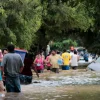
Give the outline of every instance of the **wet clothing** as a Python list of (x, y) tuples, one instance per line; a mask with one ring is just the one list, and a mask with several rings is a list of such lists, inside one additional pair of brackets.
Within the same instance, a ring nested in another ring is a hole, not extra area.
[(2, 65), (4, 68), (4, 72), (6, 76), (17, 77), (18, 76), (20, 72), (20, 68), (23, 67), (23, 63), (20, 55), (15, 53), (9, 53), (5, 55), (3, 59)]
[(24, 61), (24, 68), (22, 72), (21, 73), (22, 75), (31, 76), (32, 76), (32, 70), (31, 69), (33, 62), (34, 61), (28, 58), (27, 57)]
[(75, 70), (76, 70), (78, 66), (72, 66), (72, 69)]
[[(52, 65), (51, 65), (49, 61), (46, 65), (48, 71), (49, 70), (50, 70)], [(46, 59), (46, 61), (48, 61), (50, 56), (47, 56)]]
[(32, 83), (32, 76), (28, 76), (20, 74), (20, 80), (21, 84), (28, 84)]
[(57, 54), (55, 55), (50, 55), (49, 59), (50, 61), (51, 66), (52, 64), (51, 68), (59, 68), (58, 61), (60, 58), (61, 60), (61, 56)]
[(88, 61), (88, 56), (89, 58), (88, 54), (85, 53), (84, 55), (84, 59), (87, 63)]
[(7, 76), (5, 81), (6, 85), (6, 88), (7, 92), (17, 92), (17, 93), (21, 92), (20, 81), (19, 76), (15, 77)]
[(79, 56), (77, 54), (73, 54), (71, 58), (71, 66), (73, 70), (76, 70), (78, 66), (78, 64)]
[[(49, 61), (46, 65), (46, 66), (51, 67), (51, 65)], [(46, 61), (48, 61), (50, 56), (47, 56)]]
[(57, 73), (59, 73), (59, 68), (52, 68), (51, 71)]
[(2, 66), (3, 68), (4, 66), (4, 71), (6, 78), (5, 83), (7, 92), (21, 92), (20, 83), (20, 81), (19, 76), (21, 67), (23, 67), (23, 63), (21, 58), (19, 54), (13, 53), (9, 53), (5, 55), (3, 59)]
[(63, 65), (62, 68), (62, 70), (69, 70), (70, 68), (70, 66), (68, 65)]
[(62, 54), (62, 58), (64, 63), (64, 65), (69, 65), (70, 63), (70, 61), (71, 57), (69, 53), (66, 52)]
[(37, 70), (38, 73), (43, 73), (43, 70)]
[(24, 63), (24, 68), (20, 75), (20, 80), (22, 84), (28, 84), (32, 83), (32, 72), (31, 68), (33, 63), (33, 60), (29, 58), (25, 58)]
[(47, 70), (51, 70), (51, 67), (47, 67)]
[(71, 58), (71, 66), (78, 66), (78, 58), (79, 56), (74, 54)]
[(44, 68), (44, 64), (43, 66), (44, 60), (41, 56), (41, 58), (36, 58), (35, 63), (36, 69), (39, 70), (43, 70)]

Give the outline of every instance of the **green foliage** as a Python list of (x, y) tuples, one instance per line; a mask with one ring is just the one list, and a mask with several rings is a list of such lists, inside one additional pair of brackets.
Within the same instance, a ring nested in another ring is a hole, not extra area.
[(11, 0), (7, 1), (9, 0), (3, 0), (5, 1), (1, 1), (0, 6), (1, 7), (0, 10), (0, 30), (1, 34), (0, 35), (0, 39), (2, 42), (1, 46), (6, 46), (8, 42), (11, 43), (11, 42), (15, 44), (16, 44), (16, 46), (23, 48), (29, 49), (32, 43), (34, 38), (35, 38), (35, 34), (40, 27), (41, 25), (42, 12), (42, 8), (40, 3), (39, 0)]
[(89, 51), (94, 52), (100, 54), (100, 17), (99, 19), (100, 13), (100, 1), (98, 0), (87, 0), (89, 1), (85, 0), (80, 0), (81, 2), (85, 1), (84, 2), (88, 11), (89, 16), (93, 17), (95, 20), (94, 19), (94, 23), (93, 27), (90, 27), (87, 32), (81, 32), (80, 36), (82, 40), (83, 44)]
[(63, 42), (56, 42), (55, 44), (60, 50), (63, 44), (65, 43), (68, 48), (70, 43), (71, 46), (73, 42), (74, 44), (72, 45), (76, 45), (74, 41), (68, 39), (67, 41), (63, 41), (62, 40), (70, 37), (77, 40), (77, 39), (81, 41), (84, 46), (90, 50), (92, 49), (93, 50), (98, 51), (99, 46), (100, 42), (100, 17), (99, 19), (100, 13), (100, 4), (99, 0), (0, 0), (0, 39), (2, 42), (0, 43), (0, 47), (4, 47), (5, 46), (9, 43), (13, 43), (18, 47), (28, 49), (30, 49), (31, 44), (32, 46), (37, 45), (45, 48), (47, 44), (50, 40), (57, 41), (61, 41)]
[(76, 41), (71, 39), (66, 39), (68, 40), (64, 40), (60, 42), (54, 42), (51, 46), (51, 48), (59, 50), (63, 51), (61, 50), (65, 49), (69, 50), (71, 46), (77, 47), (78, 45)]
[[(46, 3), (48, 3), (47, 10), (47, 15), (45, 16), (43, 25), (45, 30), (45, 34), (47, 35), (47, 38), (54, 40), (60, 40), (64, 38), (64, 37), (68, 37), (70, 36), (76, 39), (79, 38), (80, 38), (80, 42), (81, 40), (83, 45), (84, 46), (91, 51), (95, 51), (94, 50), (97, 52), (98, 50), (98, 46), (100, 43), (100, 36), (97, 34), (99, 34), (100, 20), (99, 22), (100, 9), (99, 4), (100, 6), (99, 0), (92, 1), (88, 0), (89, 1), (85, 0), (49, 0), (51, 1)], [(56, 46), (60, 46), (59, 42), (58, 44), (57, 42)], [(98, 44), (96, 47), (96, 43)], [(99, 38), (97, 37), (99, 36)], [(94, 47), (95, 49), (93, 49)]]
[[(43, 22), (42, 24), (45, 31), (46, 37), (50, 40), (51, 38), (55, 40), (58, 38), (62, 38), (66, 36), (67, 36), (67, 37), (73, 33), (73, 30), (80, 30), (86, 32), (91, 26), (92, 28), (94, 24), (94, 20), (96, 20), (91, 16), (90, 15), (88, 11), (84, 2), (80, 2), (74, 3), (74, 0), (73, 2), (73, 6), (72, 3), (70, 0), (65, 0), (61, 2), (57, 3), (57, 0), (51, 0), (50, 2), (44, 1), (45, 3), (43, 5), (44, 8), (44, 10), (46, 13), (44, 17), (43, 18)], [(46, 5), (46, 4), (50, 6), (45, 6), (44, 5)]]

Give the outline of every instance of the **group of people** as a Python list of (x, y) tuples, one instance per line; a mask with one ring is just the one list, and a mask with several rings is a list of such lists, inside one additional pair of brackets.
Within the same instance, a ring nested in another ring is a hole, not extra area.
[(34, 65), (38, 73), (42, 73), (44, 69), (44, 68), (48, 68), (46, 69), (56, 73), (59, 73), (59, 69), (61, 65), (62, 66), (70, 67), (71, 64), (72, 69), (75, 69), (73, 70), (77, 69), (79, 57), (76, 50), (72, 51), (72, 54), (69, 53), (65, 50), (64, 49), (62, 54), (58, 53), (57, 52), (56, 50), (52, 50), (46, 58), (45, 60), (45, 57), (42, 55), (44, 54), (38, 53), (34, 61)]
[(1, 68), (0, 75), (0, 91), (4, 91), (6, 86), (6, 91), (9, 92), (21, 92), (20, 81), (21, 83), (30, 84), (32, 81), (32, 68), (35, 71), (37, 76), (39, 77), (39, 73), (43, 73), (45, 68), (51, 72), (51, 71), (55, 73), (59, 73), (59, 69), (61, 65), (62, 66), (69, 67), (69, 69), (71, 65), (72, 69), (76, 70), (77, 69), (79, 57), (76, 50), (75, 50), (70, 53), (69, 53), (65, 50), (64, 49), (62, 54), (57, 52), (56, 50), (52, 50), (47, 56), (46, 58), (43, 53), (44, 52), (38, 52), (34, 60), (33, 61), (33, 57), (29, 54), (27, 52), (25, 59), (23, 63), (21, 56), (18, 54), (14, 52), (15, 46), (11, 44), (12, 45), (8, 45), (7, 49), (2, 49), (4, 50), (0, 51), (0, 67), (1, 65), (0, 70)]

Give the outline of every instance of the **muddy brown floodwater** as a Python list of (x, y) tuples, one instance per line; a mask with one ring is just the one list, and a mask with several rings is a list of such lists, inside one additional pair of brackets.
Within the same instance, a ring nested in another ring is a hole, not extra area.
[(4, 98), (0, 98), (0, 100), (100, 100), (100, 73), (93, 72), (84, 70), (85, 69), (80, 69), (76, 71), (68, 70), (70, 71), (62, 71), (58, 74), (56, 74), (45, 71), (45, 73), (40, 75), (40, 78), (38, 79), (35, 74), (33, 75), (34, 77), (32, 84), (28, 85), (22, 85), (22, 93), (18, 94), (14, 93), (6, 93), (5, 97)]

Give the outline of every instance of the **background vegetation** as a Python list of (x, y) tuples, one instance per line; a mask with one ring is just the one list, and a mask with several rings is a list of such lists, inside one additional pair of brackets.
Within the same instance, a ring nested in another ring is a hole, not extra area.
[[(54, 44), (59, 47), (59, 42), (64, 43), (64, 40), (68, 49), (69, 43), (68, 41), (73, 41), (72, 45), (74, 42), (76, 47), (75, 39), (76, 41), (80, 41), (81, 45), (85, 46), (89, 51), (93, 52), (100, 53), (100, 17), (99, 19), (100, 13), (100, 4), (99, 0), (0, 0), (0, 41), (1, 39), (0, 46), (1, 48), (6, 46), (9, 43), (14, 43), (17, 47), (24, 48), (29, 50), (31, 46), (31, 49), (36, 48), (38, 49), (45, 48), (48, 42), (52, 40), (58, 43)], [(61, 48), (62, 47), (58, 48), (61, 49)]]

